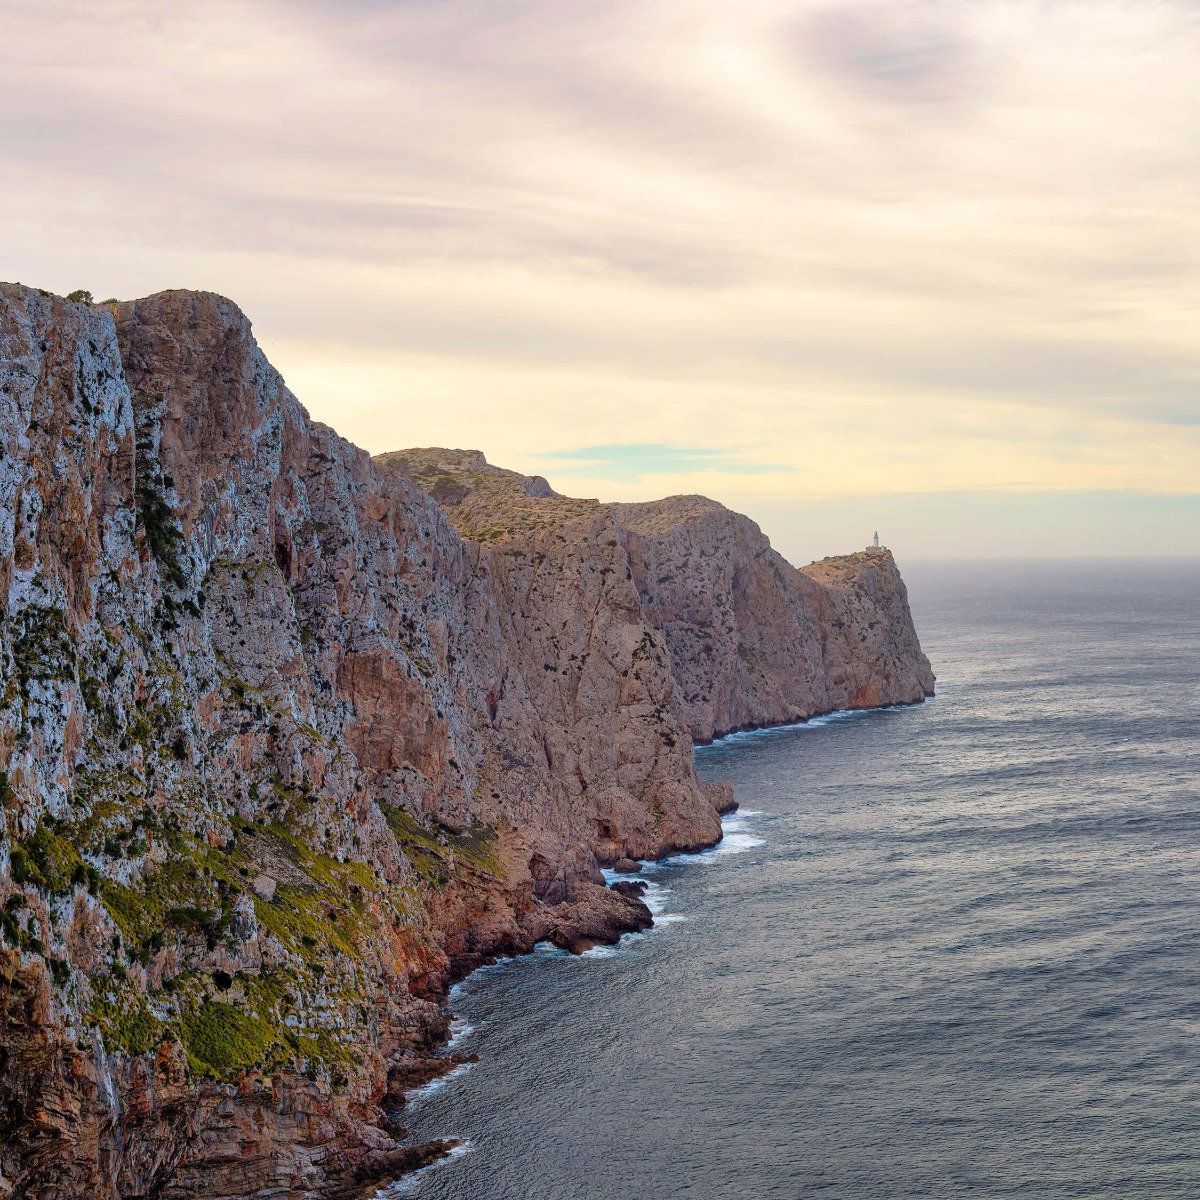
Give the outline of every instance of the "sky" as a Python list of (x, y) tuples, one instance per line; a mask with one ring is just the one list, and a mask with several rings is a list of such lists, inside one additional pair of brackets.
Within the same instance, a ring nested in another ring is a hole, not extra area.
[(424, 444), (480, 448), (497, 464), (545, 475), (563, 493), (632, 500), (699, 491), (752, 515), (794, 562), (853, 549), (878, 531), (902, 558), (1195, 554), (1200, 530), (1200, 7), (1195, 0), (738, 0), (208, 0), (203, 4), (110, 0), (0, 0), (0, 278), (124, 299), (176, 286), (221, 291), (242, 305), (263, 348), (313, 415), (373, 452)]

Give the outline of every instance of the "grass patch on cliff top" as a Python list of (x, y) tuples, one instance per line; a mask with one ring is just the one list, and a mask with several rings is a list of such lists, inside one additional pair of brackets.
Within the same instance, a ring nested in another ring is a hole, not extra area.
[(513, 535), (538, 533), (594, 514), (601, 508), (598, 500), (541, 494), (531, 489), (531, 479), (511, 471), (477, 462), (473, 455), (432, 448), (418, 448), (379, 455), (374, 461), (386, 468), (402, 473), (435, 499), (459, 534), (475, 542), (497, 542)]

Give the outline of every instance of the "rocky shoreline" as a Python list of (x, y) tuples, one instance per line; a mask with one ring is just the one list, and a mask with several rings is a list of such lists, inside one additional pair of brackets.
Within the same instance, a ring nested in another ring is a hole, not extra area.
[[(628, 925), (616, 923), (607, 930), (607, 936), (593, 941), (581, 941), (577, 946), (559, 946), (573, 953), (581, 953), (597, 945), (617, 945), (626, 934), (643, 932), (655, 925), (652, 913), (642, 900), (648, 886), (647, 881), (636, 877), (646, 865), (670, 860), (674, 854), (651, 859), (635, 860), (626, 859), (610, 865), (625, 878), (609, 883), (609, 889), (632, 900), (641, 901), (645, 917)], [(446, 1047), (453, 1041), (449, 1022), (444, 1036), (428, 1049), (429, 1057), (422, 1070), (414, 1070), (405, 1088), (402, 1102), (396, 1106), (401, 1113), (410, 1098), (429, 1084), (477, 1061), (478, 1055), (446, 1053)], [(905, 700), (889, 705), (834, 709), (815, 713), (798, 721), (759, 724), (719, 732), (707, 740), (694, 742), (696, 747), (710, 746), (743, 733), (767, 732), (799, 727), (819, 718), (914, 706), (926, 703), (930, 696), (915, 700)], [(421, 1167), (432, 1165), (463, 1144), (459, 1139), (449, 1138), (440, 1143), (422, 1143), (412, 1149), (433, 1155)], [(494, 957), (458, 978), (450, 978), (450, 987), (468, 978), (473, 971), (508, 958), (520, 957), (534, 949), (508, 954), (498, 952)], [(723, 817), (738, 811), (738, 802), (731, 796), (727, 806), (720, 810)], [(721, 845), (719, 840), (685, 853), (700, 853)], [(448, 987), (444, 1002), (448, 1022), (452, 1016), (448, 1006), (450, 991)], [(374, 1198), (384, 1194), (373, 1190), (369, 1195)], [(405, 1131), (398, 1129), (397, 1136), (403, 1136)], [(440, 1145), (440, 1152), (432, 1153)]]
[(905, 708), (923, 704), (933, 697), (931, 693), (916, 699), (905, 699), (886, 704), (842, 707), (816, 712), (797, 720), (776, 722), (753, 723), (715, 733), (711, 738), (694, 740), (694, 744), (696, 748), (711, 746), (741, 734), (773, 731), (801, 727), (815, 720), (861, 712), (880, 711), (896, 708)]
[(696, 778), (691, 747), (736, 724), (794, 721), (822, 710), (917, 700), (934, 687), (890, 553), (873, 549), (797, 570), (777, 555), (753, 522), (699, 496), (620, 506), (559, 496), (544, 480), (495, 469), (476, 451), (412, 450), (373, 459), (307, 415), (256, 345), (246, 317), (224, 297), (187, 291), (92, 306), (9, 283), (0, 286), (0, 971), (0, 1196), (57, 1199), (354, 1197), (447, 1151), (448, 1142), (405, 1148), (400, 1137), (404, 1092), (446, 1068), (447, 989), (483, 962), (549, 941), (576, 952), (645, 926), (649, 910), (631, 890), (605, 887), (601, 868), (715, 845), (732, 791)]

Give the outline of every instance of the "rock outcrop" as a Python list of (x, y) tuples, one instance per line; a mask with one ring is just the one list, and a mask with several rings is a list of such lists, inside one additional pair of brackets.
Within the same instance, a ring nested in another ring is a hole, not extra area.
[(307, 415), (257, 348), (241, 311), (219, 296), (175, 291), (124, 304), (84, 306), (16, 285), (0, 285), (0, 999), (0, 1198), (356, 1196), (444, 1151), (444, 1145), (408, 1146), (398, 1123), (405, 1089), (453, 1064), (433, 1053), (445, 1036), (447, 983), (488, 958), (550, 939), (576, 951), (648, 923), (636, 888), (605, 888), (599, 866), (714, 844), (730, 794), (695, 777), (691, 741), (740, 725), (793, 719), (827, 707), (917, 700), (932, 684), (890, 555), (868, 553), (794, 572), (748, 521), (704, 500), (621, 507), (559, 498), (544, 481), (496, 471), (479, 456), (370, 458)]
[(835, 710), (918, 702), (933, 692), (934, 677), (914, 631), (905, 587), (889, 550), (875, 547), (796, 569), (776, 552), (754, 521), (702, 496), (678, 496), (642, 504), (604, 504), (558, 496), (543, 479), (492, 467), (478, 451), (412, 449), (379, 456), (380, 465), (413, 479), (438, 500), (463, 537), (511, 549), (567, 540), (581, 556), (588, 556), (588, 534), (603, 518), (623, 547), (645, 621), (665, 636), (680, 706), (694, 741), (703, 742), (735, 730), (793, 722)]

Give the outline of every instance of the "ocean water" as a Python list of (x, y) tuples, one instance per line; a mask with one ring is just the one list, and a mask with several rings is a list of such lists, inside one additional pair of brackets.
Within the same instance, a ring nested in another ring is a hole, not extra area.
[(552, 950), (483, 970), (455, 990), (460, 1048), (478, 1053), (479, 1063), (414, 1099), (408, 1120), (417, 1138), (456, 1135), (469, 1142), (463, 1153), (396, 1188), (395, 1194), (452, 1200), (785, 1200), (813, 1196), (875, 1200), (952, 1197), (1195, 1200), (1200, 1185), (1200, 563), (907, 566), (918, 629), (939, 677), (938, 698), (921, 706), (826, 718), (788, 729), (736, 736), (697, 753), (701, 773), (734, 781), (742, 805), (718, 850), (651, 868), (657, 928), (577, 959)]

